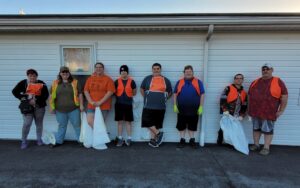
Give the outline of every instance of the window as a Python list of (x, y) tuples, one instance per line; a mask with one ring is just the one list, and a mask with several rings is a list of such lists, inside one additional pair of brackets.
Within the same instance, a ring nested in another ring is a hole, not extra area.
[(63, 46), (61, 47), (62, 55), (62, 65), (65, 66), (69, 67), (70, 70), (72, 74), (77, 75), (89, 75), (92, 73), (92, 69), (94, 62), (93, 50), (93, 46), (85, 46), (79, 45), (81, 46)]

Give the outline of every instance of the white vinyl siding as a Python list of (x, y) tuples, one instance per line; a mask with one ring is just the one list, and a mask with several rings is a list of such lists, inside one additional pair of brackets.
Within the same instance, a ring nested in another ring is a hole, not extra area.
[[(130, 73), (136, 82), (138, 91), (135, 101), (136, 108), (135, 111), (136, 119), (133, 125), (133, 138), (138, 141), (147, 140), (149, 135), (147, 131), (141, 128), (142, 97), (139, 92), (139, 88), (142, 80), (145, 76), (151, 74), (151, 67), (153, 63), (157, 62), (162, 65), (162, 74), (171, 80), (173, 89), (177, 80), (181, 77), (184, 66), (189, 64), (193, 66), (195, 71), (195, 75), (202, 78), (204, 35), (198, 34), (129, 34), (99, 35), (95, 34), (45, 35), (30, 35), (22, 36), (4, 35), (0, 36), (0, 76), (2, 85), (0, 103), (0, 138), (8, 138), (19, 139), (21, 135), (22, 121), (22, 117), (17, 107), (19, 102), (11, 95), (11, 90), (18, 81), (26, 78), (25, 72), (29, 68), (35, 68), (39, 73), (39, 79), (45, 81), (49, 88), (51, 83), (56, 77), (61, 64), (60, 49), (60, 45), (94, 45), (96, 50), (95, 59), (104, 63), (106, 72), (109, 75), (115, 80), (119, 74), (119, 67), (123, 64), (128, 64)], [(172, 111), (173, 99), (168, 101), (164, 124), (165, 138), (166, 141), (178, 141), (179, 137), (176, 128), (176, 114)], [(45, 116), (44, 129), (50, 131), (56, 131), (57, 127), (57, 123), (54, 115), (52, 115), (47, 111)], [(114, 110), (112, 109), (108, 118), (107, 126), (112, 138), (116, 135), (117, 128), (114, 119)], [(71, 126), (69, 126), (66, 137), (68, 139), (74, 139), (74, 132)], [(29, 138), (35, 138), (34, 123), (30, 132)]]
[[(205, 112), (209, 114), (207, 118), (206, 138), (206, 142), (215, 142), (217, 137), (217, 132), (219, 128), (219, 114), (219, 97), (224, 87), (233, 81), (233, 76), (237, 73), (241, 73), (245, 75), (244, 85), (247, 92), (249, 86), (252, 81), (261, 76), (261, 65), (267, 62), (274, 66), (274, 71), (273, 75), (278, 76), (285, 82), (288, 89), (289, 95), (288, 105), (283, 115), (276, 121), (274, 137), (273, 143), (283, 145), (300, 145), (300, 130), (299, 126), (300, 122), (299, 116), (300, 112), (299, 100), (300, 66), (300, 35), (296, 34), (272, 34), (268, 33), (244, 34), (215, 34), (211, 40), (209, 54), (208, 76), (207, 100), (208, 107)], [(244, 119), (244, 128), (249, 141), (252, 142), (252, 124)]]

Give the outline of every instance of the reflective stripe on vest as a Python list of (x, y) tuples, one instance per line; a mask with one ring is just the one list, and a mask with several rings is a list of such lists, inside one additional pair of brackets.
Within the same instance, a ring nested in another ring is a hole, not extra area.
[[(273, 77), (271, 83), (270, 88), (270, 92), (272, 96), (278, 99), (281, 97), (281, 88), (279, 84), (279, 78), (277, 77)], [(257, 79), (251, 84), (250, 89), (257, 84), (257, 83), (260, 78)]]
[[(50, 101), (50, 106), (52, 110), (55, 110), (55, 102), (57, 90), (58, 84), (58, 80), (54, 80), (52, 85), (52, 89)], [(79, 101), (78, 94), (77, 85), (78, 81), (74, 79), (71, 84), (73, 89), (73, 91), (74, 97), (73, 95), (75, 105), (78, 106), (79, 106)]]
[[(227, 98), (227, 103), (229, 103), (235, 101), (239, 95), (239, 93), (237, 89), (232, 85), (230, 85), (229, 88), (230, 88), (229, 91)], [(245, 101), (247, 94), (243, 89), (240, 93), (240, 97), (242, 104)]]
[(162, 93), (166, 92), (166, 85), (164, 77), (160, 76), (153, 76), (151, 81), (149, 91), (156, 92), (162, 92)]
[[(198, 82), (198, 79), (194, 77), (192, 81), (192, 84), (196, 91), (199, 96), (200, 96), (200, 90)], [(176, 95), (178, 96), (179, 95), (181, 91), (183, 86), (184, 86), (185, 82), (185, 81), (183, 78), (179, 80), (179, 83), (177, 87), (177, 91)]]
[(133, 97), (133, 89), (131, 87), (132, 80), (129, 76), (128, 79), (128, 80), (126, 84), (125, 89), (123, 83), (121, 76), (119, 79), (118, 77), (118, 86), (116, 91), (116, 95), (119, 97), (125, 92), (128, 97)]

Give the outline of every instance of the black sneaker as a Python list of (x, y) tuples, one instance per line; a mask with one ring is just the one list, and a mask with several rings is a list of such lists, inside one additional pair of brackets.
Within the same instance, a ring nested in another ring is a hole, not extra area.
[(195, 149), (199, 147), (198, 146), (195, 141), (195, 138), (191, 138), (189, 141), (189, 145), (193, 148)]
[(163, 132), (159, 132), (156, 136), (156, 141), (158, 145), (162, 145), (161, 144), (163, 140)]
[(159, 146), (155, 139), (151, 139), (148, 144), (150, 146), (155, 148), (159, 147)]
[(48, 145), (51, 147), (49, 148), (54, 148), (64, 145), (62, 144), (58, 144), (58, 143), (54, 145), (52, 144)]
[(181, 138), (179, 143), (177, 144), (177, 148), (184, 148), (186, 143), (185, 139), (183, 138)]

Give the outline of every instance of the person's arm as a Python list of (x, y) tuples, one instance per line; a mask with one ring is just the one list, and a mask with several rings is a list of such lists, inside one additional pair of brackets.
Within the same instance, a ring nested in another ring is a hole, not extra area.
[(46, 84), (43, 82), (43, 86), (42, 90), (41, 95), (42, 100), (45, 101), (49, 98), (49, 92)]
[(281, 97), (281, 101), (280, 106), (276, 114), (276, 117), (278, 117), (283, 114), (284, 111), (287, 105), (288, 97), (288, 95), (282, 95)]
[(133, 95), (134, 96), (135, 96), (137, 92), (136, 85), (134, 80), (132, 80), (132, 84), (131, 84)]
[(104, 96), (100, 101), (96, 102), (96, 106), (100, 106), (108, 100), (114, 93), (115, 92), (109, 91), (108, 90)]
[(89, 103), (93, 105), (94, 107), (95, 105), (95, 101), (92, 100), (88, 91), (86, 91), (88, 90), (84, 91), (84, 94), (88, 102)]
[(145, 96), (145, 92), (143, 88), (140, 88), (140, 92), (143, 97)]
[(26, 99), (27, 95), (25, 93), (25, 88), (26, 90), (25, 82), (23, 81), (21, 81), (13, 88), (12, 93), (13, 95), (20, 100), (25, 97)]
[(228, 111), (229, 107), (229, 104), (227, 102), (227, 96), (230, 90), (230, 89), (227, 85), (223, 91), (220, 98), (220, 114), (221, 114), (226, 111)]
[(170, 81), (169, 80), (165, 78), (167, 81), (167, 89), (168, 95), (168, 99), (171, 98), (172, 94), (173, 94), (172, 90), (172, 86)]

